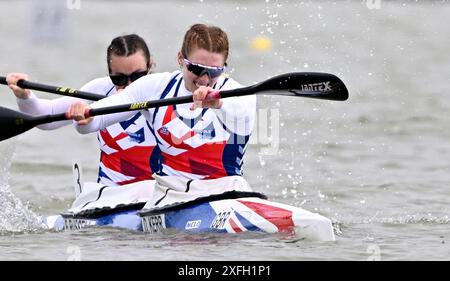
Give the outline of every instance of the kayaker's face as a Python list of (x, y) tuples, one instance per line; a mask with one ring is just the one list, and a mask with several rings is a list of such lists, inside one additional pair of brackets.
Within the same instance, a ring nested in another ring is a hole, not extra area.
[(219, 77), (218, 75), (222, 73), (225, 62), (224, 54), (211, 52), (204, 49), (195, 49), (189, 54), (187, 54), (187, 58), (184, 58), (181, 52), (178, 53), (178, 63), (182, 68), (183, 76), (185, 80), (185, 86), (188, 91), (193, 92), (201, 86), (207, 86), (212, 87), (216, 82)]
[(111, 57), (110, 68), (110, 77), (113, 82), (115, 86), (116, 90), (120, 90), (126, 87), (134, 81), (143, 76), (148, 74), (148, 69), (146, 59), (143, 52), (140, 50), (135, 53), (131, 55), (127, 56), (118, 56), (113, 54)]

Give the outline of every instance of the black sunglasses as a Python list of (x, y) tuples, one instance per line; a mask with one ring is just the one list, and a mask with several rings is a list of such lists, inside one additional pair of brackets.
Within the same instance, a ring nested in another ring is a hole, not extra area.
[(185, 58), (183, 58), (184, 61), (188, 70), (197, 76), (202, 76), (206, 73), (211, 79), (214, 78), (218, 77), (224, 72), (226, 68), (226, 64), (222, 67), (215, 67), (207, 66), (200, 64), (194, 63), (189, 60)]
[(148, 74), (148, 70), (145, 71), (140, 71), (134, 72), (129, 75), (121, 74), (113, 74), (115, 75), (110, 74), (109, 76), (113, 84), (117, 86), (127, 86), (129, 81), (133, 82), (142, 77)]

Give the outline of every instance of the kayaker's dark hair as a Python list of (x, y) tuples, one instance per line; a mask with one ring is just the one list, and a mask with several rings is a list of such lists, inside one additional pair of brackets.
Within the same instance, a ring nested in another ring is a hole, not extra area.
[(119, 36), (113, 39), (107, 49), (107, 61), (109, 74), (111, 71), (110, 65), (111, 61), (111, 58), (113, 54), (117, 56), (122, 56), (126, 57), (134, 54), (140, 50), (142, 51), (145, 57), (147, 65), (150, 73), (155, 63), (152, 61), (149, 49), (144, 39), (136, 34), (129, 34), (127, 35)]
[(221, 29), (219, 27), (202, 24), (196, 24), (191, 26), (189, 30), (186, 33), (183, 42), (181, 50), (182, 55), (187, 59), (189, 55), (194, 49), (204, 49), (211, 52), (223, 54), (225, 63), (227, 61), (229, 53), (229, 43), (227, 34)]

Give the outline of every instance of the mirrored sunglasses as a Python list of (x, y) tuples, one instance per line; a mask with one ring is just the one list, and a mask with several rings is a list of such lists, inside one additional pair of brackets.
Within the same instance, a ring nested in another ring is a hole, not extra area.
[(226, 68), (226, 64), (222, 67), (215, 67), (207, 66), (200, 64), (194, 63), (189, 60), (185, 58), (183, 58), (184, 61), (188, 70), (189, 71), (197, 76), (202, 76), (206, 74), (212, 79), (218, 77), (224, 72)]

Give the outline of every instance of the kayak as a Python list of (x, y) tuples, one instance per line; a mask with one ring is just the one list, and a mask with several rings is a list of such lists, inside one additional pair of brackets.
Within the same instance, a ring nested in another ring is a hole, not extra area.
[[(173, 229), (181, 231), (202, 232), (237, 233), (249, 231), (267, 233), (284, 233), (293, 234), (299, 238), (322, 241), (334, 241), (335, 238), (331, 221), (327, 218), (319, 214), (310, 212), (301, 208), (266, 200), (262, 194), (255, 193), (253, 194), (225, 194), (223, 198), (203, 198), (197, 201), (181, 204), (160, 210), (146, 211), (143, 207), (145, 203), (139, 203), (110, 208), (100, 209), (89, 213), (75, 214), (68, 212), (58, 215), (42, 217), (42, 222), (48, 228), (56, 230), (77, 230), (88, 227), (101, 226), (120, 228), (149, 233), (162, 232), (166, 229)], [(240, 195), (245, 197), (232, 198)]]
[(155, 187), (155, 180), (147, 180), (118, 187), (112, 186), (106, 186), (96, 183), (86, 183), (76, 191), (76, 198), (70, 209), (58, 215), (44, 216), (40, 219), (44, 227), (58, 231), (77, 230), (89, 227), (108, 227), (119, 228), (148, 233), (164, 232), (165, 229), (172, 229), (180, 231), (200, 232), (235, 233), (248, 232), (273, 233), (286, 233), (295, 235), (295, 237), (321, 241), (334, 241), (335, 237), (331, 221), (323, 216), (295, 206), (269, 201), (266, 196), (258, 192), (240, 191), (232, 191), (200, 197), (190, 201), (171, 204), (157, 208), (148, 208), (146, 204), (152, 199)]
[[(187, 203), (161, 210), (155, 211), (148, 211), (142, 210), (137, 212), (142, 219), (142, 227), (144, 232), (154, 233), (169, 228), (186, 231), (205, 232), (237, 233), (251, 231), (267, 233), (284, 233), (295, 234), (296, 237), (323, 241), (331, 241), (335, 240), (333, 229), (331, 221), (327, 218), (318, 214), (307, 211), (301, 208), (266, 200), (262, 194), (255, 193), (250, 197), (244, 197), (224, 199), (216, 198), (203, 198), (197, 202), (193, 202)], [(231, 196), (240, 194), (224, 194), (225, 197)]]

